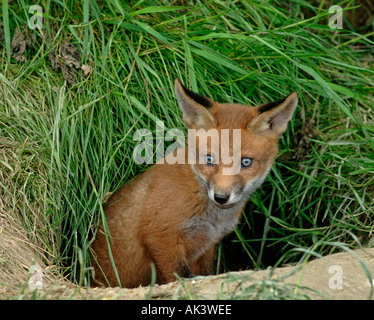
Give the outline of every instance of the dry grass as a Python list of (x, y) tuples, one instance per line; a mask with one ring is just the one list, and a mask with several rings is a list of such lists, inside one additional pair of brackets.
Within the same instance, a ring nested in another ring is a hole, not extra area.
[(30, 267), (37, 264), (41, 266), (45, 271), (46, 276), (44, 280), (48, 285), (56, 281), (56, 274), (53, 273), (53, 266), (46, 267), (41, 257), (46, 257), (42, 248), (32, 243), (25, 234), (25, 230), (24, 229), (13, 215), (3, 210), (3, 203), (1, 203), (0, 214), (0, 283), (5, 284), (20, 285), (24, 285), (27, 281), (29, 274)]
[[(47, 229), (48, 224), (41, 211), (41, 202), (29, 193), (28, 188), (38, 188), (41, 195), (46, 184), (43, 180), (43, 168), (40, 164), (35, 153), (31, 153), (27, 140), (22, 144), (2, 138), (0, 142), (0, 283), (2, 287), (0, 291), (14, 287), (23, 287), (27, 286), (31, 266), (38, 265), (43, 268), (43, 284), (48, 285), (59, 282), (63, 279), (51, 261), (50, 252), (46, 251), (44, 244), (46, 239), (40, 230)], [(26, 233), (25, 224), (32, 226)]]

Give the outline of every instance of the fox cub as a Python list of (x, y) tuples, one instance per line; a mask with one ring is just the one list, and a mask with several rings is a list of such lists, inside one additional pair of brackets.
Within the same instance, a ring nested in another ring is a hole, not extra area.
[[(177, 79), (175, 83), (176, 96), (183, 115), (183, 120), (189, 130), (189, 136), (200, 142), (182, 150), (179, 161), (163, 161), (157, 163), (112, 195), (104, 209), (110, 234), (110, 255), (108, 251), (108, 242), (102, 226), (98, 232), (92, 246), (95, 255), (92, 260), (95, 282), (105, 286), (119, 286), (130, 288), (150, 284), (152, 273), (151, 263), (155, 266), (157, 283), (166, 283), (176, 280), (175, 274), (185, 278), (195, 275), (213, 274), (216, 244), (238, 224), (242, 210), (252, 192), (262, 184), (273, 163), (278, 151), (278, 140), (284, 131), (295, 110), (298, 100), (296, 92), (279, 101), (252, 107), (239, 104), (221, 104), (189, 90)], [(174, 153), (168, 155), (162, 160), (167, 160), (181, 150), (177, 149)], [(112, 265), (112, 259), (116, 267), (116, 273)]]

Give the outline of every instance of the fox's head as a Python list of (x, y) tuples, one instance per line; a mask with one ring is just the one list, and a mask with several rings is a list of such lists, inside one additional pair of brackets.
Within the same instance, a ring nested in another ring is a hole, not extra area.
[[(215, 205), (221, 208), (230, 208), (247, 200), (248, 196), (262, 184), (272, 165), (278, 152), (278, 141), (281, 135), (285, 131), (299, 100), (295, 91), (282, 100), (253, 107), (229, 103), (221, 104), (199, 94), (193, 92), (184, 87), (178, 78), (175, 83), (176, 96), (183, 114), (183, 120), (188, 128), (189, 154), (189, 161), (193, 161), (193, 169), (198, 179), (207, 190), (208, 195)], [(191, 143), (195, 143), (194, 147), (190, 148)]]

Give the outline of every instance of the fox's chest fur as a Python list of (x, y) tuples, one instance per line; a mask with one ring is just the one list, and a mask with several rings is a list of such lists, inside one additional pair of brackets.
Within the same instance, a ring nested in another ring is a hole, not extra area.
[(207, 201), (205, 211), (203, 214), (196, 215), (185, 222), (180, 228), (184, 235), (188, 243), (191, 243), (191, 248), (189, 259), (192, 261), (203, 255), (206, 250), (219, 241), (225, 236), (234, 230), (234, 229), (239, 222), (240, 212), (244, 203), (240, 203), (229, 209), (222, 209), (218, 207), (211, 201)]

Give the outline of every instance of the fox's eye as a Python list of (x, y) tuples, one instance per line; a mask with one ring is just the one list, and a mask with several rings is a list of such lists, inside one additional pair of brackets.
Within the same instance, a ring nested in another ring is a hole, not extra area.
[(251, 166), (251, 165), (253, 161), (251, 158), (245, 157), (246, 158), (242, 158), (241, 163), (242, 167), (247, 167)]
[(214, 165), (214, 157), (210, 155), (206, 155), (205, 158), (205, 160), (206, 164), (210, 165)]

